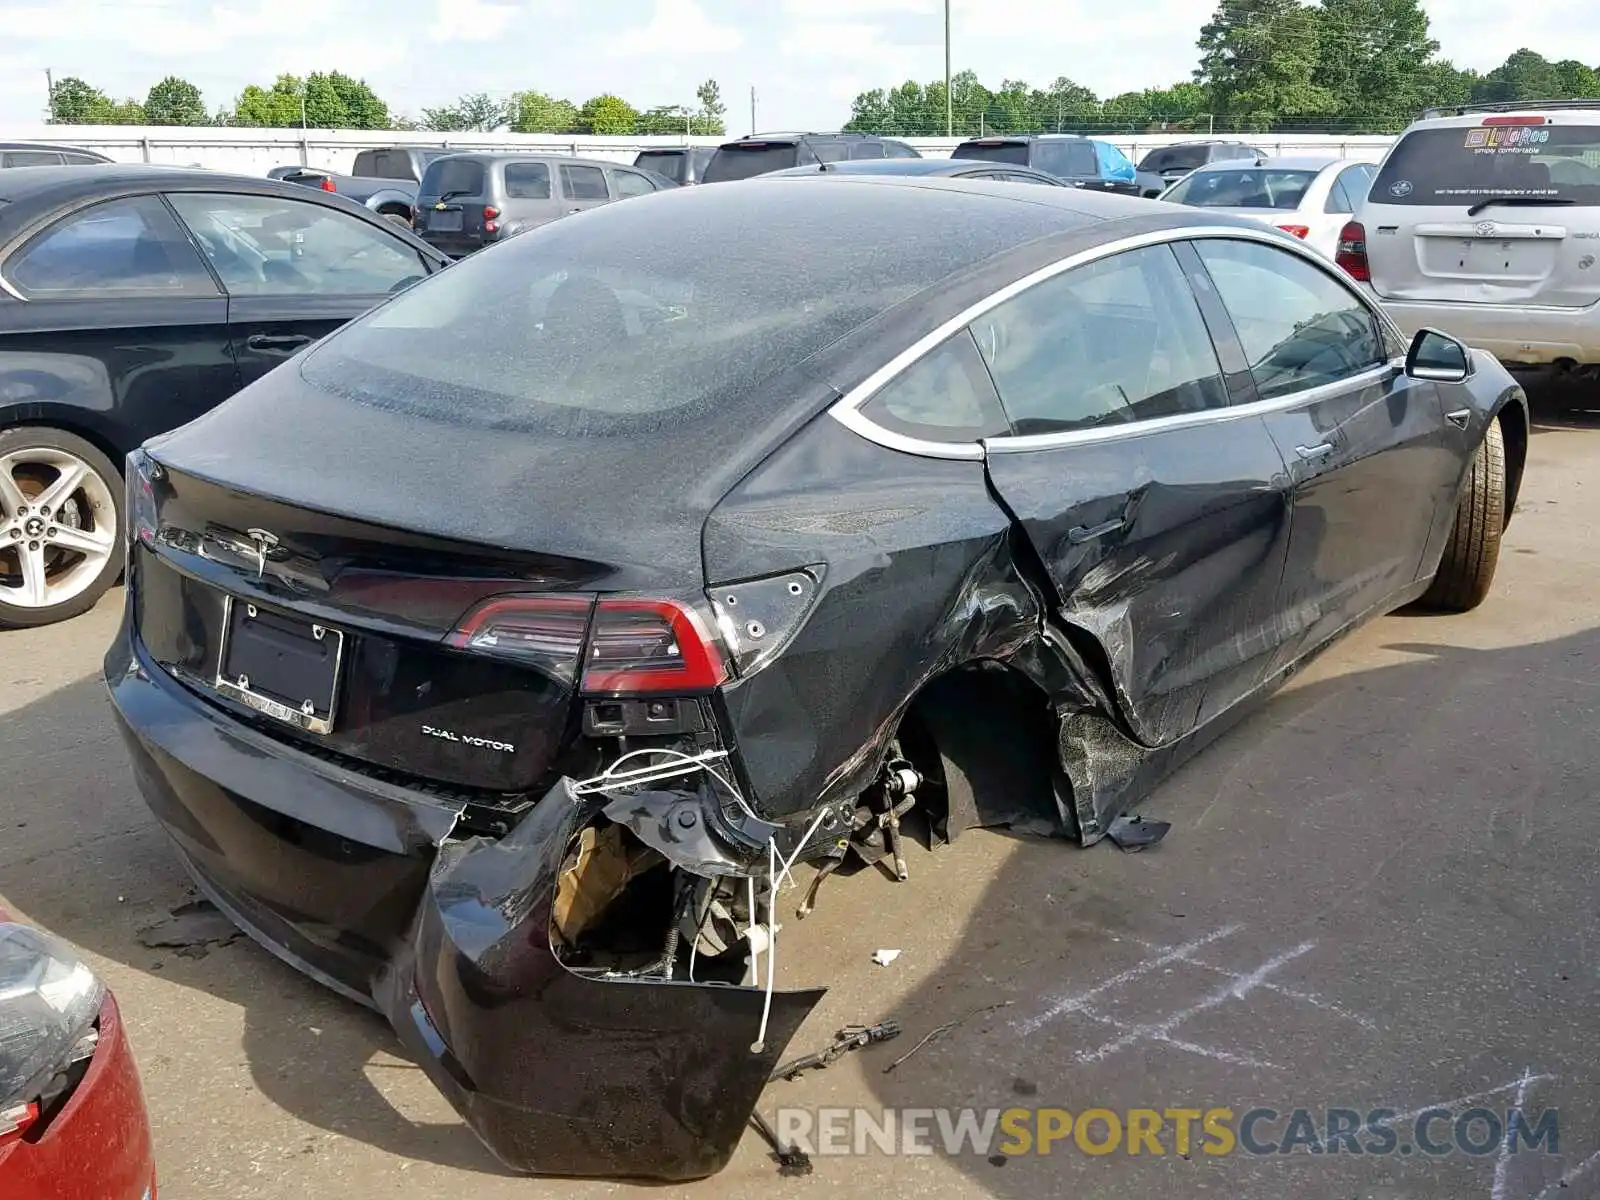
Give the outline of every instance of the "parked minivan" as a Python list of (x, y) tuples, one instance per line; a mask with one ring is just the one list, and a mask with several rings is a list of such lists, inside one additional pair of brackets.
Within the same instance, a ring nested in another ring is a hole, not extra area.
[(1388, 151), (1366, 200), (1341, 235), (1337, 262), (1372, 292), (1407, 334), (1431, 326), (1493, 353), (1508, 367), (1586, 368), (1587, 375), (1600, 374), (1600, 99), (1470, 106), (1432, 110), (1412, 124)]
[(717, 148), (708, 146), (681, 146), (677, 147), (656, 147), (640, 150), (634, 161), (634, 166), (655, 172), (682, 186), (693, 185), (701, 182), (706, 168), (716, 153)]
[(761, 134), (727, 143), (718, 148), (701, 179), (706, 183), (739, 180), (793, 167), (853, 159), (920, 158), (919, 152), (907, 143), (896, 139), (857, 133), (837, 132), (833, 133), (787, 133)]
[(422, 238), (451, 257), (460, 258), (489, 244), (562, 217), (615, 201), (675, 188), (677, 184), (662, 175), (609, 161), (561, 156), (506, 153), (461, 153), (434, 160), (428, 167), (419, 188), (414, 227)]

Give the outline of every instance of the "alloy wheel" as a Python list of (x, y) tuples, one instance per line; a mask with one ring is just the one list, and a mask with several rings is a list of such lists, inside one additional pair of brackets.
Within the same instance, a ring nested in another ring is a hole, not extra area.
[(52, 447), (27, 447), (0, 455), (0, 602), (26, 609), (45, 609), (71, 601), (93, 585), (100, 576), (117, 545), (116, 508), (110, 485), (94, 468), (70, 452)]

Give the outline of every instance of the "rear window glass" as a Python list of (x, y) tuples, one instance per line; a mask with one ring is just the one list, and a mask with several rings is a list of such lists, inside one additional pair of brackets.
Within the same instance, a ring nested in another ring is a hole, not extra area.
[(636, 158), (633, 165), (659, 173), (681, 184), (686, 179), (687, 152), (679, 150), (670, 151), (642, 151)]
[(1279, 170), (1247, 168), (1196, 171), (1175, 185), (1164, 197), (1167, 201), (1191, 206), (1291, 210), (1297, 208), (1317, 175), (1316, 171)]
[(453, 193), (465, 196), (477, 196), (483, 193), (485, 176), (483, 164), (475, 160), (456, 158), (449, 158), (431, 164), (427, 169), (419, 192), (429, 196), (442, 197)]
[(1600, 205), (1600, 125), (1478, 125), (1415, 130), (1401, 139), (1383, 165), (1370, 195), (1374, 203), (1410, 205), (1469, 205), (1490, 197), (1520, 197), (1547, 198), (1584, 205)]
[(745, 179), (769, 172), (794, 167), (799, 163), (798, 146), (793, 143), (755, 143), (747, 146), (742, 145), (724, 146), (717, 151), (704, 173), (705, 183)]
[(1027, 143), (1009, 142), (980, 142), (962, 143), (953, 153), (951, 157), (961, 159), (976, 159), (988, 161), (1009, 163), (1015, 165), (1029, 165), (1029, 147)]
[[(618, 203), (581, 220), (552, 222), (434, 275), (332, 335), (304, 358), (299, 369), (312, 386), (364, 405), (478, 429), (546, 431), (569, 437), (672, 436), (707, 422), (734, 429), (772, 417), (760, 384), (945, 276), (1059, 227), (1059, 213), (963, 196), (953, 220), (951, 196), (917, 189), (817, 189), (781, 189), (808, 195), (752, 206), (741, 188), (704, 188), (677, 205)], [(870, 255), (816, 253), (816, 247), (843, 244), (882, 247)]]
[(1033, 158), (1031, 165), (1045, 172), (1061, 176), (1093, 176), (1099, 174), (1099, 164), (1094, 145), (1087, 141), (1041, 141), (1035, 144)]
[(513, 199), (535, 199), (542, 200), (551, 198), (551, 178), (548, 164), (541, 162), (529, 163), (508, 163), (503, 167), (507, 198)]
[(1207, 146), (1191, 146), (1187, 147), (1171, 147), (1155, 150), (1146, 155), (1139, 163), (1138, 170), (1151, 172), (1174, 171), (1190, 171), (1210, 161), (1211, 148)]

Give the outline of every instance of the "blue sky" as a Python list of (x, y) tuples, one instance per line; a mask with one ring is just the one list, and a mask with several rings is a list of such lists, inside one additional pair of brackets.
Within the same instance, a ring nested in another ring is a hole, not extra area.
[[(0, 0), (0, 126), (36, 122), (45, 106), (44, 69), (80, 76), (118, 97), (143, 97), (152, 82), (172, 72), (199, 84), (211, 109), (230, 101), (247, 82), (269, 82), (278, 72), (336, 68), (366, 77), (397, 112), (410, 114), (473, 90), (499, 94), (530, 87), (579, 101), (610, 89), (641, 107), (692, 102), (695, 86), (709, 76), (721, 82), (732, 132), (744, 132), (753, 84), (761, 127), (835, 127), (848, 116), (850, 98), (867, 87), (943, 76), (942, 0), (375, 0)], [(1064, 73), (1103, 95), (1185, 79), (1195, 63), (1194, 40), (1214, 0), (1139, 0), (1126, 6), (1099, 0), (954, 0), (955, 69), (972, 68), (991, 86), (1008, 77), (1043, 84)], [(1464, 66), (1490, 68), (1519, 46), (1600, 64), (1600, 8), (1577, 0), (1511, 5), (1499, 0), (1433, 0), (1426, 4), (1445, 55)]]

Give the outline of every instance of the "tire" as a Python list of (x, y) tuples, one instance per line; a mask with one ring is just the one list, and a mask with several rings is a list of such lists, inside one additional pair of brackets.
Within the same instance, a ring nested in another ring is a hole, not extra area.
[(395, 212), (382, 213), (384, 219), (408, 229), (412, 229), (412, 219), (404, 214)]
[[(0, 431), (0, 629), (42, 627), (77, 616), (91, 609), (119, 577), (124, 562), (122, 475), (108, 458), (89, 442), (70, 433), (46, 427), (24, 426)], [(45, 514), (34, 501), (47, 497), (68, 471), (82, 474), (76, 485)]]
[(1466, 612), (1479, 606), (1488, 595), (1497, 567), (1502, 533), (1506, 523), (1506, 476), (1504, 443), (1501, 425), (1497, 419), (1490, 424), (1470, 466), (1468, 476), (1457, 503), (1453, 526), (1434, 579), (1421, 601), (1424, 607), (1447, 612)]

